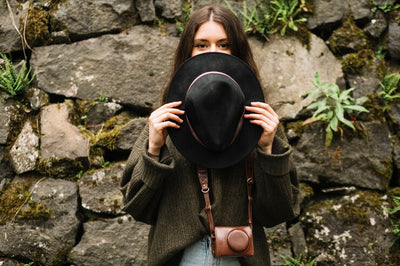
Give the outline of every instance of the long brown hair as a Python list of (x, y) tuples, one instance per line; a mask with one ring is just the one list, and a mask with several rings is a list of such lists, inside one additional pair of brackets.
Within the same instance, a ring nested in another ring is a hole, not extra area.
[(188, 20), (185, 27), (176, 50), (174, 59), (173, 70), (170, 78), (166, 87), (164, 88), (162, 96), (162, 104), (164, 104), (168, 90), (169, 84), (174, 74), (182, 63), (186, 60), (191, 57), (194, 41), (195, 34), (201, 25), (206, 22), (212, 17), (212, 20), (221, 24), (225, 30), (228, 37), (228, 42), (230, 46), (231, 53), (246, 62), (257, 76), (259, 79), (259, 71), (254, 61), (250, 46), (240, 20), (227, 8), (216, 6), (207, 6), (198, 10), (191, 15)]

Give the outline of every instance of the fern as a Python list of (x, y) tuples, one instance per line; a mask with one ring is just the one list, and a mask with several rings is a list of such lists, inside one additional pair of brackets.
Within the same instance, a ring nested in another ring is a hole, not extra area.
[(333, 137), (333, 133), (339, 131), (343, 134), (342, 124), (354, 130), (356, 130), (351, 120), (348, 119), (344, 116), (354, 112), (358, 113), (365, 112), (369, 112), (367, 109), (361, 106), (367, 99), (366, 97), (362, 97), (355, 100), (350, 94), (355, 88), (351, 88), (343, 91), (342, 92), (336, 84), (328, 84), (325, 82), (321, 82), (317, 72), (313, 81), (314, 89), (307, 92), (303, 95), (305, 97), (310, 95), (312, 99), (312, 103), (307, 106), (307, 109), (316, 109), (314, 112), (312, 117), (308, 122), (322, 121), (327, 123), (325, 145), (330, 146)]
[(398, 91), (398, 87), (400, 80), (400, 74), (396, 73), (386, 74), (385, 76), (380, 84), (382, 90), (379, 94), (383, 101), (384, 106), (383, 107), (383, 111), (386, 111), (392, 102), (397, 101), (395, 100), (400, 99), (400, 94)]

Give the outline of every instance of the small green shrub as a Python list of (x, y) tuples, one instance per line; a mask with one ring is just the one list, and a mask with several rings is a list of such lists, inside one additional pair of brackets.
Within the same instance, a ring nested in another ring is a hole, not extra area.
[(182, 9), (182, 15), (180, 18), (176, 18), (175, 20), (175, 24), (178, 31), (179, 37), (183, 32), (184, 28), (192, 10), (193, 6), (193, 1), (191, 0), (186, 0), (183, 2)]
[(398, 73), (392, 73), (384, 76), (383, 80), (380, 84), (382, 91), (378, 94), (381, 98), (383, 101), (384, 106), (383, 107), (383, 111), (386, 111), (391, 103), (392, 103), (398, 99), (400, 99), (400, 94), (398, 91), (398, 87), (400, 80), (400, 74)]
[[(241, 11), (244, 20), (243, 22), (246, 33), (256, 34), (257, 33), (266, 38), (268, 34), (273, 34), (279, 32), (282, 36), (286, 34), (287, 30), (298, 31), (298, 24), (308, 21), (305, 17), (298, 17), (305, 6), (305, 0), (280, 0), (265, 0), (259, 2), (255, 7), (248, 8), (245, 0), (243, 4), (243, 11)], [(229, 2), (225, 1), (229, 8), (235, 13)]]
[(294, 258), (290, 256), (286, 257), (284, 257), (284, 266), (317, 266), (316, 257), (315, 258), (309, 257), (307, 258), (303, 253), (301, 254), (300, 254), (298, 259)]
[(0, 88), (6, 92), (12, 97), (14, 97), (19, 94), (23, 92), (32, 81), (35, 75), (34, 73), (31, 78), (29, 77), (31, 72), (31, 68), (27, 69), (26, 62), (24, 62), (21, 68), (18, 73), (12, 63), (5, 55), (0, 53), (0, 57), (1, 56), (5, 62), (4, 67), (0, 65)]
[(390, 1), (384, 1), (386, 2), (382, 5), (380, 5), (374, 0), (370, 1), (372, 2), (373, 6), (371, 10), (374, 14), (375, 13), (379, 10), (383, 12), (384, 13), (388, 13), (395, 10), (400, 9), (400, 4), (391, 3)]
[(356, 131), (356, 129), (351, 121), (344, 116), (349, 115), (353, 112), (370, 112), (361, 105), (368, 99), (366, 97), (362, 97), (355, 100), (353, 98), (350, 94), (355, 88), (351, 88), (343, 91), (342, 92), (336, 84), (328, 84), (325, 82), (321, 82), (317, 72), (313, 81), (314, 89), (307, 92), (302, 96), (306, 97), (311, 94), (312, 99), (312, 103), (306, 107), (309, 109), (316, 109), (310, 121), (310, 122), (321, 121), (327, 123), (325, 145), (330, 147), (334, 132), (340, 131), (343, 137), (343, 130), (341, 126), (342, 124)]
[(102, 168), (106, 168), (112, 164), (110, 162), (105, 160), (103, 156), (101, 156), (101, 166)]
[(108, 101), (108, 97), (104, 95), (103, 91), (100, 91), (100, 93), (96, 99), (95, 101), (98, 103), (102, 102), (103, 103), (107, 103)]

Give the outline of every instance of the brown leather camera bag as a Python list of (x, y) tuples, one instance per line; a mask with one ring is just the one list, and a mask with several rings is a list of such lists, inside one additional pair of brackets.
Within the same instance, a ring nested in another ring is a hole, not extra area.
[(248, 213), (249, 217), (247, 226), (237, 226), (233, 227), (229, 226), (214, 226), (209, 194), (208, 179), (207, 168), (198, 167), (198, 175), (205, 202), (205, 209), (208, 217), (210, 229), (212, 247), (213, 255), (216, 257), (229, 256), (233, 256), (237, 257), (242, 256), (254, 256), (254, 250), (252, 228), (252, 195), (253, 173), (251, 159), (249, 155), (246, 161), (246, 176), (248, 200)]

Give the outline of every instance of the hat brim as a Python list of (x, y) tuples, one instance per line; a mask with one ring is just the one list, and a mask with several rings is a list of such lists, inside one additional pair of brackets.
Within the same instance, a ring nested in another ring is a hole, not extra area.
[[(200, 54), (190, 58), (181, 65), (172, 78), (166, 97), (166, 102), (182, 101), (182, 104), (177, 108), (184, 110), (186, 93), (194, 79), (205, 72), (214, 71), (225, 73), (234, 79), (240, 86), (245, 96), (245, 105), (249, 105), (253, 102), (264, 102), (264, 97), (262, 88), (256, 76), (247, 64), (235, 56), (216, 52), (209, 52)], [(168, 128), (169, 136), (179, 152), (183, 154), (187, 159), (201, 166), (209, 168), (225, 168), (234, 165), (246, 157), (256, 146), (262, 132), (262, 128), (244, 119), (242, 127), (234, 142), (227, 148), (220, 152), (209, 150), (197, 141), (191, 132), (185, 115), (181, 116), (183, 122), (178, 129), (172, 128)]]

